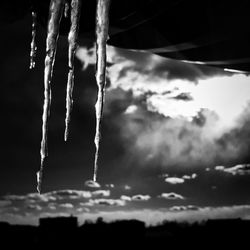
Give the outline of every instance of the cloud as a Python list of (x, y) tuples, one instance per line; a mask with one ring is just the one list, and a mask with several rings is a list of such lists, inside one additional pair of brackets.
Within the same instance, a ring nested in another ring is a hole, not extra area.
[(126, 201), (130, 201), (133, 199), (131, 197), (126, 195), (123, 195), (119, 198), (122, 200)]
[(169, 183), (170, 184), (181, 184), (185, 182), (186, 181), (182, 178), (174, 177), (167, 177), (166, 179), (165, 177), (165, 182)]
[(70, 203), (63, 203), (58, 205), (60, 206), (58, 207), (68, 209), (73, 209), (74, 207), (74, 205)]
[(27, 197), (23, 195), (5, 195), (3, 198), (7, 200), (14, 201), (22, 201), (26, 199)]
[(35, 204), (29, 204), (27, 207), (27, 208), (32, 210), (41, 211), (42, 209), (43, 208), (39, 205)]
[(56, 210), (57, 208), (57, 204), (55, 203), (49, 203), (48, 206), (49, 209), (52, 210)]
[(249, 175), (250, 173), (250, 164), (238, 164), (238, 165), (231, 167), (227, 168), (223, 166), (217, 166), (216, 165), (215, 170), (224, 172), (229, 174), (236, 175)]
[(89, 180), (85, 181), (85, 186), (92, 188), (99, 188), (102, 186), (100, 184), (92, 180)]
[(139, 52), (120, 49), (109, 46), (108, 49), (109, 59), (115, 65), (112, 65), (110, 71), (114, 72), (118, 71), (117, 75), (116, 80), (121, 80), (127, 76), (132, 75), (135, 77), (142, 74), (145, 78), (145, 80), (156, 80), (162, 78), (169, 80), (181, 79), (196, 82), (200, 79), (205, 79), (212, 76), (221, 75), (231, 75), (233, 74), (224, 71), (224, 70), (212, 67), (188, 64), (177, 60), (173, 60), (164, 58), (157, 55), (145, 52)]
[(178, 211), (176, 212), (183, 211), (191, 210), (195, 211), (201, 209), (200, 207), (192, 205), (189, 205), (185, 206), (173, 206), (168, 209), (171, 211)]
[(79, 213), (86, 212), (90, 212), (90, 209), (85, 207), (80, 207), (79, 209), (78, 207), (76, 211)]
[(193, 175), (183, 175), (182, 178), (186, 180), (189, 180), (197, 178), (198, 175), (195, 173), (191, 174)]
[(84, 70), (90, 65), (94, 65), (96, 63), (95, 48), (93, 47), (89, 49), (85, 47), (82, 47), (78, 48), (76, 52), (76, 56), (83, 64), (83, 70)]
[[(151, 166), (160, 166), (163, 168), (171, 167), (172, 165), (182, 167), (200, 167), (214, 164), (219, 161), (226, 163), (233, 160), (238, 160), (247, 156), (247, 146), (249, 148), (250, 140), (246, 139), (250, 133), (250, 127), (241, 124), (246, 124), (246, 121), (241, 122), (237, 125), (240, 129), (232, 130), (227, 130), (220, 129), (217, 125), (218, 117), (214, 112), (205, 109), (200, 111), (197, 115), (190, 120), (183, 118), (172, 118), (166, 117), (154, 111), (148, 111), (142, 102), (140, 108), (132, 115), (124, 117), (119, 116), (119, 120), (116, 121), (121, 130), (121, 136), (125, 143), (129, 141), (130, 147), (127, 148), (128, 153), (128, 157), (138, 159), (138, 165), (150, 167)], [(244, 126), (244, 130), (240, 128)]]
[(51, 193), (46, 193), (39, 195), (41, 194), (35, 193), (30, 193), (26, 195), (6, 195), (5, 194), (4, 199), (14, 201), (21, 201), (29, 203), (39, 202), (43, 202), (54, 201), (56, 200), (56, 196), (55, 198)]
[(176, 200), (181, 199), (181, 200), (185, 199), (182, 195), (172, 192), (170, 193), (163, 193), (157, 197), (165, 199)]
[(110, 195), (110, 190), (96, 190), (98, 191), (93, 191), (92, 194), (92, 196), (96, 196), (109, 197)]
[(0, 200), (0, 208), (3, 207), (5, 207), (10, 205), (13, 203), (9, 200)]
[(54, 191), (44, 194), (47, 196), (55, 198), (53, 199), (55, 200), (70, 199), (90, 198), (92, 197), (92, 193), (90, 191), (78, 190), (56, 190), (58, 191)]
[(127, 185), (125, 185), (124, 188), (126, 190), (131, 190), (131, 186)]
[(112, 184), (106, 184), (105, 186), (108, 188), (114, 188), (115, 186), (115, 185), (111, 183)]
[(40, 214), (40, 218), (44, 218), (51, 217), (51, 218), (56, 217), (69, 217), (69, 214), (66, 212), (53, 213), (49, 212), (45, 212)]
[(10, 202), (19, 204), (19, 205), (23, 204), (23, 206), (27, 206), (31, 208), (36, 206), (37, 205), (48, 203), (48, 208), (52, 210), (55, 210), (58, 204), (58, 202), (65, 201), (66, 203), (69, 201), (74, 201), (91, 198), (93, 196), (101, 195), (105, 196), (109, 195), (109, 191), (107, 190), (100, 190), (100, 192), (94, 191), (93, 192), (81, 190), (72, 190), (68, 189), (70, 190), (59, 190), (41, 194), (41, 195), (37, 193), (29, 193), (25, 195), (6, 195), (2, 198), (4, 198), (6, 202)]
[(101, 198), (103, 199), (91, 199), (89, 200), (89, 204), (96, 205), (111, 206), (124, 206), (126, 205), (126, 201), (125, 200), (117, 199), (107, 199)]
[(131, 114), (135, 112), (136, 112), (137, 108), (137, 106), (135, 105), (132, 105), (128, 106), (129, 107), (125, 110), (124, 114)]
[(190, 93), (181, 93), (173, 97), (172, 98), (172, 99), (186, 101), (192, 101), (193, 99), (193, 98)]
[(222, 171), (226, 168), (223, 166), (217, 166), (216, 165), (215, 170)]
[(82, 202), (81, 201), (79, 205), (85, 207), (86, 206), (91, 207), (89, 206), (94, 206), (94, 203), (92, 199), (88, 200), (90, 201)]
[(137, 195), (132, 196), (132, 200), (135, 201), (147, 201), (152, 198), (148, 195), (143, 195), (139, 194)]
[[(138, 53), (114, 48), (109, 46), (108, 51), (109, 62), (108, 77), (110, 85), (107, 89), (105, 106), (104, 111), (106, 116), (111, 115), (110, 123), (120, 130), (117, 136), (123, 145), (131, 145), (125, 149), (126, 156), (124, 158), (133, 160), (138, 162), (137, 166), (167, 168), (174, 166), (183, 168), (188, 167), (198, 167), (212, 165), (219, 161), (223, 164), (248, 156), (247, 150), (250, 140), (245, 139), (250, 132), (249, 125), (250, 121), (238, 119), (246, 116), (246, 108), (250, 99), (249, 95), (250, 89), (248, 76), (237, 74), (228, 74), (218, 69), (181, 63), (154, 55), (146, 53)], [(79, 59), (86, 65), (93, 59), (86, 58), (86, 53)], [(91, 49), (88, 56), (94, 56)]]

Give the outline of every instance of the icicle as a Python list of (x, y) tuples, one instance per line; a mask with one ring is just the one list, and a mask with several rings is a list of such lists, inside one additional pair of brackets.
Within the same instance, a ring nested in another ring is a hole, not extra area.
[(96, 61), (97, 59), (96, 66), (96, 80), (98, 88), (98, 93), (97, 100), (95, 105), (96, 113), (96, 129), (95, 140), (94, 140), (96, 148), (94, 167), (93, 181), (96, 181), (97, 175), (98, 165), (99, 147), (101, 136), (100, 127), (101, 129), (101, 122), (103, 110), (105, 90), (106, 80), (106, 42), (108, 38), (108, 30), (109, 22), (108, 15), (110, 0), (97, 0), (96, 21)]
[(43, 173), (44, 163), (45, 159), (48, 154), (47, 147), (48, 121), (50, 112), (51, 96), (51, 81), (53, 73), (53, 68), (55, 57), (58, 37), (59, 35), (59, 28), (64, 6), (64, 0), (51, 0), (50, 4), (49, 15), (48, 25), (47, 29), (46, 50), (45, 64), (44, 75), (44, 97), (43, 114), (42, 118), (43, 122), (42, 127), (42, 136), (40, 153), (41, 157), (41, 164), (40, 169), (37, 173), (37, 189), (40, 194), (41, 191), (42, 177)]
[(36, 43), (36, 36), (37, 20), (37, 16), (36, 12), (32, 11), (32, 39), (31, 43), (30, 60), (30, 69), (34, 68), (35, 66), (35, 60), (37, 48)]
[(71, 5), (71, 25), (68, 37), (69, 48), (68, 53), (68, 65), (69, 69), (68, 76), (67, 84), (66, 105), (66, 112), (65, 125), (65, 129), (64, 140), (67, 141), (69, 132), (70, 115), (72, 110), (73, 104), (73, 98), (72, 98), (74, 83), (74, 60), (75, 54), (77, 47), (77, 41), (79, 26), (80, 15), (81, 5), (81, 0), (72, 0)]
[(69, 4), (67, 0), (66, 0), (64, 8), (64, 17), (67, 18), (68, 16), (69, 8)]

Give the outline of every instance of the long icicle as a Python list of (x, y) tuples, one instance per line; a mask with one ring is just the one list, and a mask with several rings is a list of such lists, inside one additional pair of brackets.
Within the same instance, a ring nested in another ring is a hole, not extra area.
[(31, 42), (30, 59), (30, 69), (33, 69), (35, 66), (35, 60), (37, 48), (36, 43), (36, 37), (37, 21), (37, 15), (35, 11), (32, 11), (32, 38)]
[(93, 181), (97, 182), (96, 181), (97, 177), (98, 163), (99, 151), (99, 147), (101, 136), (101, 122), (105, 95), (106, 75), (106, 42), (108, 38), (108, 32), (109, 20), (108, 16), (109, 10), (110, 0), (97, 0), (96, 21), (96, 76), (96, 80), (98, 88), (98, 93), (97, 100), (95, 105), (96, 113), (96, 127), (95, 140), (94, 140), (96, 148), (94, 167)]
[(68, 0), (66, 0), (64, 8), (64, 17), (67, 18), (68, 16), (69, 9), (69, 5)]
[(42, 129), (42, 136), (40, 153), (41, 157), (41, 162), (40, 169), (37, 173), (37, 190), (40, 194), (41, 191), (42, 179), (45, 157), (46, 158), (48, 154), (47, 142), (48, 128), (48, 122), (50, 113), (51, 95), (51, 83), (53, 72), (53, 67), (55, 59), (57, 44), (57, 39), (58, 41), (60, 23), (64, 7), (64, 0), (51, 0), (50, 4), (49, 13), (49, 17), (47, 30), (46, 49), (45, 65), (44, 74), (44, 100), (43, 111), (42, 122), (43, 120)]
[(72, 98), (74, 83), (74, 63), (75, 53), (78, 45), (77, 42), (78, 33), (81, 8), (81, 0), (72, 0), (71, 3), (71, 25), (70, 30), (68, 36), (69, 49), (68, 52), (68, 65), (69, 69), (68, 76), (67, 84), (66, 103), (66, 112), (65, 125), (65, 129), (64, 140), (67, 141), (69, 133), (69, 129), (70, 117), (73, 106), (73, 96)]

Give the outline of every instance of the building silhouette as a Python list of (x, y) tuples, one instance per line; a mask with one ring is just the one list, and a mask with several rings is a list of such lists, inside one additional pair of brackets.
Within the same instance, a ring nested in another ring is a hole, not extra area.
[(168, 221), (164, 221), (158, 225), (152, 226), (145, 226), (145, 223), (137, 220), (123, 220), (106, 223), (101, 217), (95, 222), (87, 221), (82, 225), (78, 227), (77, 217), (70, 216), (68, 217), (44, 218), (39, 219), (39, 226), (12, 225), (5, 222), (0, 222), (0, 237), (1, 249), (46, 249), (50, 248), (59, 249), (86, 249), (90, 247), (96, 249), (115, 249), (136, 247), (140, 249), (144, 248), (155, 249), (159, 249), (163, 247), (169, 249), (173, 248), (176, 249), (193, 248), (191, 249), (216, 248), (220, 247), (224, 249), (228, 247), (239, 249), (243, 248), (248, 242), (248, 236), (250, 229), (250, 220), (234, 219), (219, 219), (193, 223)]

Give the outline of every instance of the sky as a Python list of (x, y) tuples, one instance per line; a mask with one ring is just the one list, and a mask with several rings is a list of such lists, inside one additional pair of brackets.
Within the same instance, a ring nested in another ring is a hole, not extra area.
[(165, 220), (199, 221), (211, 218), (236, 218), (250, 219), (250, 159), (249, 154), (250, 136), (250, 77), (243, 74), (235, 74), (219, 69), (172, 60), (148, 53), (108, 47), (108, 70), (98, 176), (96, 184), (92, 182), (94, 159), (95, 112), (94, 108), (97, 91), (95, 80), (95, 51), (93, 41), (81, 37), (76, 55), (75, 72), (74, 104), (68, 143), (64, 142), (65, 101), (67, 77), (67, 39), (63, 36), (59, 38), (52, 87), (52, 102), (49, 129), (49, 158), (44, 170), (43, 190), (41, 195), (36, 193), (36, 173), (39, 168), (43, 97), (43, 75), (46, 33), (43, 27), (38, 26), (38, 51), (35, 69), (29, 70), (29, 54), (31, 35), (29, 16), (17, 22), (0, 28), (1, 33), (6, 35), (1, 37), (1, 120), (0, 192), (0, 219), (15, 224), (37, 224), (39, 217), (77, 215), (80, 222), (102, 217), (106, 220), (137, 218), (149, 224), (155, 224)]

